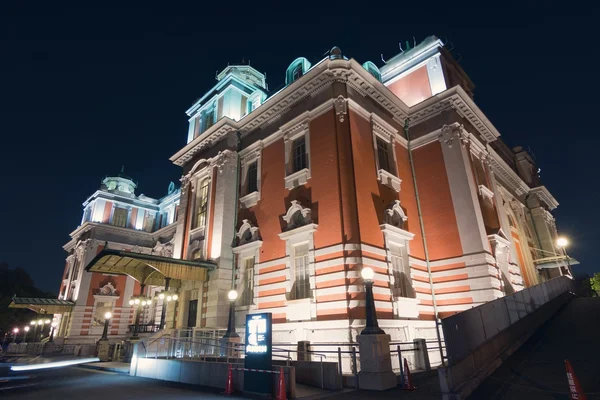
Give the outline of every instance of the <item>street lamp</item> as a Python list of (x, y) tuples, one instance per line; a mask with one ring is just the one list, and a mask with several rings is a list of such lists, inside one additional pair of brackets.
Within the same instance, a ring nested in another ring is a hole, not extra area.
[(34, 330), (32, 338), (34, 343), (36, 342), (36, 338), (37, 334), (38, 325), (36, 320), (32, 320), (30, 323), (30, 325), (34, 327)]
[(385, 333), (378, 325), (374, 300), (373, 295), (373, 284), (374, 272), (372, 268), (368, 267), (364, 267), (361, 271), (361, 275), (364, 281), (365, 288), (366, 294), (366, 327), (362, 330), (361, 335), (383, 334)]
[(223, 337), (226, 338), (238, 338), (239, 336), (235, 330), (235, 302), (238, 296), (238, 292), (232, 289), (228, 293), (228, 298), (230, 302), (229, 317), (228, 325), (226, 333)]
[(17, 342), (16, 341), (16, 338), (19, 331), (19, 328), (14, 328), (13, 331), (13, 343)]
[(567, 254), (566, 248), (569, 244), (569, 240), (564, 237), (559, 237), (556, 242), (557, 247), (561, 248), (564, 254), (567, 264), (568, 271), (571, 275), (572, 276), (573, 275), (571, 269), (570, 262), (569, 258)]
[(50, 336), (49, 342), (53, 342), (54, 334), (57, 326), (57, 322), (56, 321), (52, 321), (51, 323), (51, 327)]
[(25, 333), (24, 334), (24, 342), (27, 343), (27, 333), (29, 332), (30, 328), (29, 326), (25, 326), (23, 329)]
[(105, 317), (103, 333), (101, 339), (99, 340), (108, 340), (107, 337), (109, 321), (112, 316), (112, 313), (110, 312), (106, 312), (104, 316)]
[(136, 338), (138, 337), (140, 313), (140, 308), (148, 306), (152, 304), (152, 300), (144, 296), (136, 296), (129, 299), (129, 305), (135, 309), (134, 326), (132, 338)]

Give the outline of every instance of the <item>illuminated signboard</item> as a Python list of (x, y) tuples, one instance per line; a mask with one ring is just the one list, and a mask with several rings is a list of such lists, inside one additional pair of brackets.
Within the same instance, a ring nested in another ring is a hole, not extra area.
[[(246, 318), (245, 347), (245, 358), (244, 360), (245, 368), (251, 369), (272, 370), (272, 313), (262, 313), (260, 314), (249, 314)], [(272, 389), (272, 374), (249, 371), (245, 371), (244, 376), (244, 391), (249, 392), (266, 394), (270, 394)]]

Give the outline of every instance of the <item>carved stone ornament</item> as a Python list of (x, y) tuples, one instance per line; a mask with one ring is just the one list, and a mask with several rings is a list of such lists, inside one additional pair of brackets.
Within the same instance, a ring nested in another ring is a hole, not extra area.
[(400, 200), (395, 200), (385, 211), (385, 223), (399, 228), (404, 229), (404, 224), (408, 218), (402, 209)]
[(242, 224), (236, 235), (237, 236), (239, 245), (241, 245), (256, 241), (256, 240), (260, 240), (259, 232), (259, 228), (254, 226), (246, 219), (244, 219)]
[(232, 172), (236, 169), (236, 165), (235, 161), (236, 153), (228, 150), (220, 151), (215, 159), (214, 164), (218, 169), (219, 173), (222, 174), (226, 166), (229, 166)]
[(287, 211), (286, 215), (283, 216), (284, 221), (287, 222), (287, 230), (289, 230), (312, 223), (311, 216), (311, 209), (307, 208), (303, 208), (301, 204), (296, 200), (292, 200), (291, 205)]
[(108, 283), (99, 289), (98, 294), (108, 296), (112, 296), (116, 295), (116, 288), (111, 284), (113, 283), (109, 282)]
[(469, 142), (469, 137), (462, 124), (460, 125), (454, 124), (452, 125), (444, 125), (441, 130), (441, 133), (439, 137), (440, 142), (444, 143), (451, 149), (456, 139), (458, 139), (464, 148)]
[(157, 241), (157, 243), (156, 244), (152, 250), (152, 254), (153, 254), (165, 257), (172, 257), (173, 253), (174, 237), (172, 239), (165, 243), (161, 243)]
[(345, 119), (346, 114), (347, 116), (347, 100), (341, 95), (340, 95), (335, 99), (334, 104), (336, 115), (338, 118), (339, 122), (343, 122)]

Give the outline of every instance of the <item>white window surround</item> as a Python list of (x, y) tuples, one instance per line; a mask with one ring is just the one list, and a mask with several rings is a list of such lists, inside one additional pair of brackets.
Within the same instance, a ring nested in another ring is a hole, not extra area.
[[(284, 132), (283, 136), (285, 152), (285, 187), (289, 190), (304, 185), (311, 177), (310, 141), (309, 128), (309, 120), (308, 118), (289, 126), (285, 126), (281, 128)], [(293, 171), (293, 141), (303, 136), (305, 139), (305, 148), (307, 168), (297, 171)]]
[[(384, 235), (384, 241), (386, 249), (386, 260), (388, 264), (390, 272), (390, 279), (393, 275), (391, 259), (391, 247), (394, 245), (400, 247), (405, 247), (407, 258), (406, 262), (409, 272), (411, 268), (409, 261), (409, 242), (414, 238), (415, 234), (389, 224), (383, 224), (379, 226)], [(418, 318), (419, 314), (417, 306), (419, 301), (415, 298), (402, 297), (396, 296), (395, 297), (392, 291), (392, 296), (394, 300), (393, 309), (394, 307), (394, 315), (398, 318)], [(390, 286), (392, 286), (394, 282), (390, 282)]]
[[(397, 192), (400, 192), (401, 188), (401, 180), (398, 176), (397, 159), (395, 147), (395, 137), (398, 133), (398, 131), (392, 127), (375, 114), (371, 114), (371, 121), (373, 136), (373, 148), (376, 165), (377, 177), (381, 183), (393, 189)], [(388, 161), (391, 171), (387, 171), (380, 167), (377, 145), (377, 138), (379, 138), (388, 145)]]
[(483, 185), (479, 185), (478, 188), (479, 194), (483, 195), (482, 196), (491, 200), (493, 199), (494, 195), (493, 191), (488, 188), (487, 186)]
[(319, 226), (313, 223), (309, 223), (304, 225), (279, 234), (279, 238), (286, 241), (286, 273), (287, 277), (286, 296), (289, 298), (291, 292), (294, 284), (293, 280), (294, 276), (292, 269), (292, 258), (294, 255), (294, 247), (306, 244), (308, 245), (308, 264), (310, 289), (311, 297), (302, 299), (291, 299), (286, 301), (287, 321), (302, 321), (316, 319), (316, 303), (314, 297), (316, 286), (314, 243), (313, 234)]
[[(239, 200), (244, 208), (249, 208), (257, 204), (261, 197), (261, 167), (262, 143), (258, 142), (247, 150), (240, 154), (241, 173), (240, 186), (240, 191), (242, 195)], [(248, 170), (250, 165), (255, 162), (257, 163), (257, 190), (250, 193), (247, 192), (248, 182)]]
[[(250, 244), (256, 242), (263, 243), (258, 239), (260, 239), (259, 232), (259, 228), (252, 225), (247, 219), (243, 219), (241, 226), (236, 234), (239, 243), (238, 247), (243, 247), (243, 245)], [(246, 237), (249, 235), (251, 237)]]
[[(253, 279), (256, 284), (256, 276), (257, 266), (259, 262), (260, 249), (263, 243), (261, 240), (256, 240), (239, 246), (232, 248), (233, 253), (237, 255), (237, 268), (239, 272), (236, 287), (242, 287), (243, 285), (242, 279), (246, 279), (245, 263), (245, 259), (254, 257), (254, 274)], [(254, 296), (252, 304), (236, 306), (236, 309), (242, 311), (257, 310), (257, 303), (256, 299), (257, 293), (255, 285)]]

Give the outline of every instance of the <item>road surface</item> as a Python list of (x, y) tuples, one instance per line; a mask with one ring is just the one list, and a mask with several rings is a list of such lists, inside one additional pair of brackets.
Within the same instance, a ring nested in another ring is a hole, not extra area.
[[(85, 369), (78, 367), (68, 367), (48, 370), (32, 371), (21, 375), (30, 377), (26, 379), (13, 380), (0, 384), (0, 397), (4, 400), (12, 399), (45, 400), (58, 399), (63, 400), (74, 399), (97, 400), (118, 400), (122, 399), (135, 400), (146, 400), (159, 398), (172, 400), (201, 399), (225, 399), (220, 393), (222, 391), (195, 387), (190, 385), (174, 384), (162, 381), (133, 377), (116, 373)], [(240, 399), (243, 397), (225, 397), (229, 399)]]
[(589, 400), (600, 399), (600, 298), (574, 298), (528, 340), (521, 348), (510, 357), (470, 396), (469, 400), (485, 399), (494, 400), (518, 400), (522, 399), (533, 400), (547, 400), (569, 399), (567, 379), (564, 364), (565, 358), (569, 360)]

